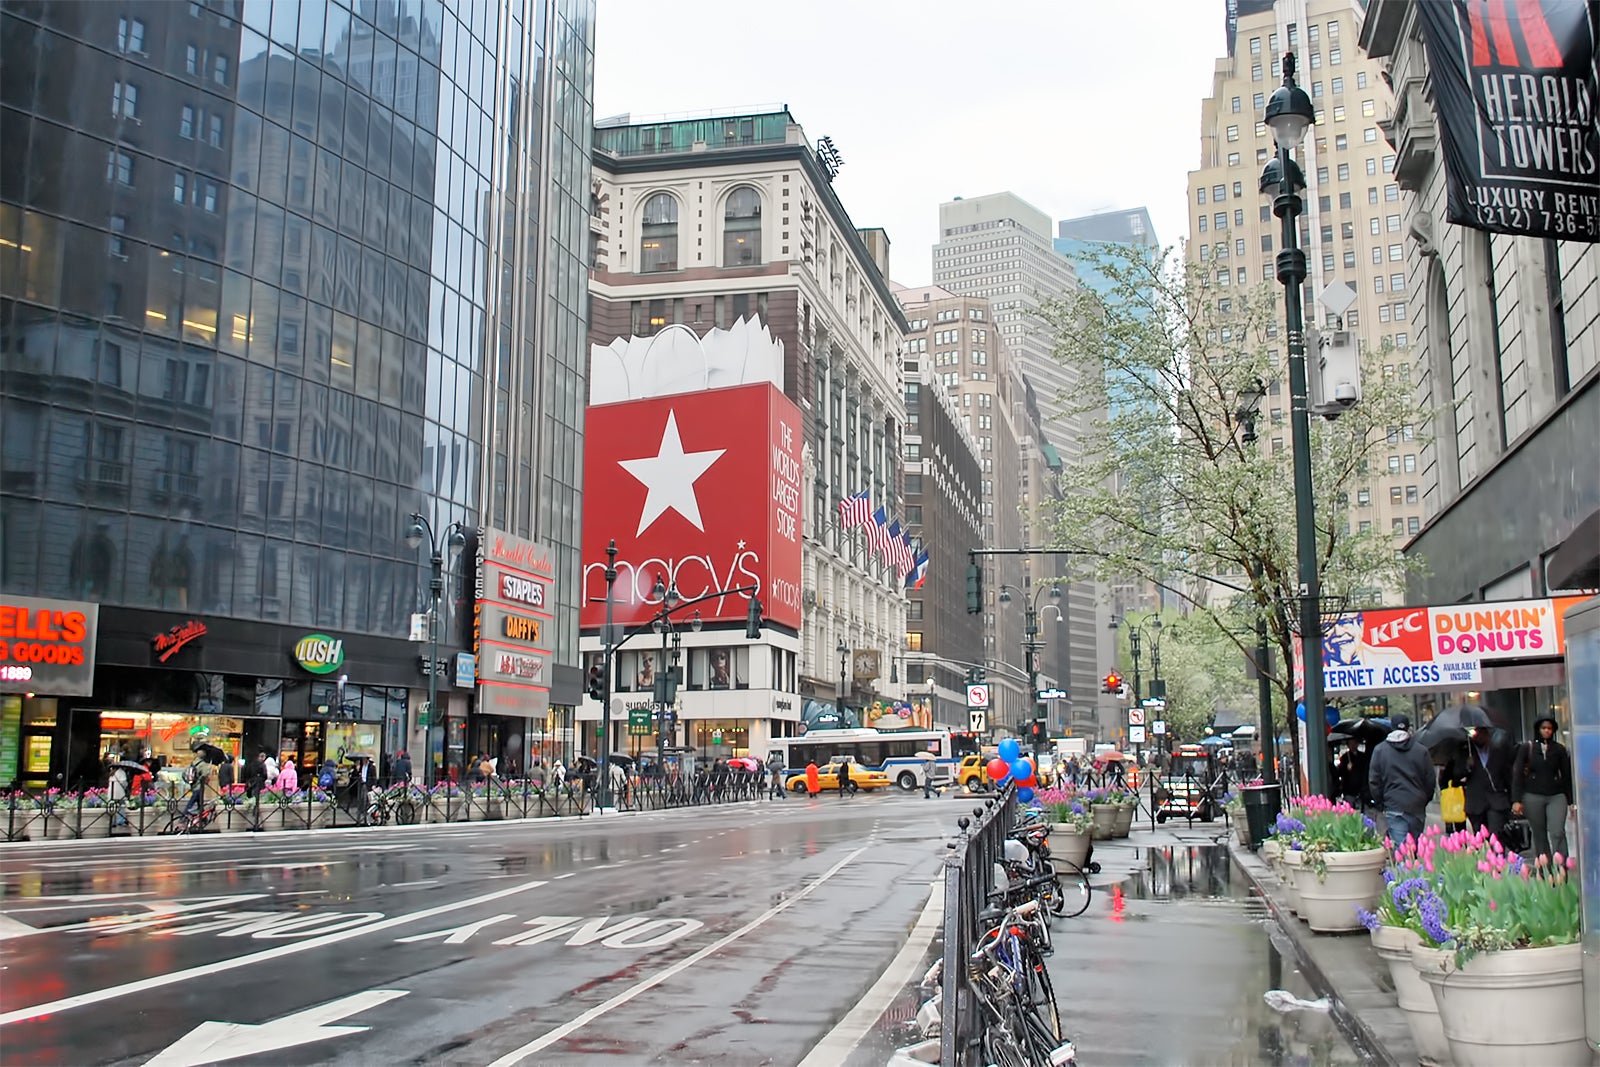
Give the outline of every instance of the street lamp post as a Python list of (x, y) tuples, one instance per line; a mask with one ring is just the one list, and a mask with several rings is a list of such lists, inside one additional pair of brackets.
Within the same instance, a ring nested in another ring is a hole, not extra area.
[[(656, 675), (654, 701), (659, 707), (657, 719), (658, 765), (665, 775), (665, 758), (668, 741), (676, 741), (676, 717), (671, 708), (676, 698), (677, 671), (681, 653), (682, 637), (671, 617), (672, 612), (681, 604), (681, 597), (674, 584), (666, 587), (663, 577), (658, 576), (653, 592), (663, 605), (650, 624), (662, 636), (662, 660)], [(703, 624), (700, 613), (696, 610), (690, 622), (692, 630), (699, 633)], [(671, 645), (669, 662), (669, 640)]]
[(1315, 110), (1307, 93), (1295, 83), (1295, 54), (1286, 52), (1283, 58), (1283, 84), (1272, 94), (1265, 111), (1265, 124), (1271, 128), (1277, 147), (1276, 157), (1268, 162), (1260, 181), (1260, 191), (1272, 197), (1273, 211), (1281, 220), (1281, 247), (1276, 260), (1276, 276), (1285, 288), (1286, 337), (1289, 361), (1300, 620), (1308, 749), (1305, 760), (1309, 792), (1324, 795), (1329, 790), (1328, 751), (1324, 722), (1323, 672), (1320, 623), (1320, 597), (1311, 460), (1308, 387), (1301, 288), (1307, 275), (1306, 256), (1299, 246), (1297, 220), (1303, 207), (1299, 192), (1305, 185), (1304, 175), (1291, 153), (1315, 121)]
[[(1048, 718), (1039, 699), (1037, 655), (1044, 645), (1039, 638), (1039, 597), (1047, 592), (1052, 601), (1059, 602), (1062, 596), (1060, 586), (1056, 584), (1040, 584), (1030, 599), (1025, 590), (1016, 590), (1011, 586), (1002, 583), (998, 597), (1000, 603), (1010, 603), (1013, 590), (1022, 593), (1025, 616), (1025, 634), (1023, 645), (1025, 664), (1029, 682), (1029, 705), (1032, 709), (1031, 722), (1044, 722)], [(1036, 752), (1044, 747), (1045, 739), (1034, 734), (1034, 746)], [(1053, 604), (1057, 613), (1057, 622), (1065, 622), (1066, 616), (1059, 606)], [(1066, 684), (1070, 694), (1070, 667)], [(1070, 632), (1066, 637), (1070, 657)]]
[(836, 701), (836, 710), (841, 728), (845, 722), (845, 698), (847, 682), (847, 672), (850, 649), (841, 638), (836, 649), (841, 659), (841, 669), (839, 686)]
[[(1154, 671), (1154, 681), (1159, 681), (1159, 645), (1160, 635), (1163, 625), (1159, 615), (1152, 614), (1130, 625), (1129, 634), (1129, 645), (1133, 668), (1133, 707), (1142, 708), (1141, 640), (1146, 626), (1150, 627), (1151, 633), (1152, 663)], [(1142, 745), (1136, 745), (1135, 758), (1142, 756)], [(1111, 625), (1113, 630), (1119, 623), (1113, 618)]]
[[(1276, 731), (1273, 721), (1271, 701), (1271, 682), (1267, 673), (1268, 651), (1268, 633), (1265, 604), (1258, 604), (1255, 623), (1255, 664), (1258, 690), (1259, 750), (1263, 783), (1270, 785), (1278, 783), (1276, 764)], [(1244, 444), (1257, 444), (1256, 421), (1259, 416), (1259, 406), (1266, 393), (1265, 384), (1258, 378), (1239, 395), (1236, 415), (1243, 427), (1242, 440)], [(1252, 563), (1249, 569), (1252, 585), (1265, 597), (1266, 582), (1262, 568)]]
[[(464, 528), (460, 522), (451, 522), (436, 538), (428, 519), (419, 512), (411, 516), (412, 524), (404, 537), (408, 546), (415, 552), (425, 543), (430, 546), (430, 584), (431, 606), (429, 616), (430, 652), (428, 666), (428, 742), (424, 770), (424, 784), (431, 787), (437, 779), (431, 741), (434, 724), (439, 721), (437, 704), (438, 632), (438, 617), (443, 588), (443, 574), (447, 552), (452, 561), (466, 543)], [(444, 738), (442, 721), (440, 723), (441, 739)], [(442, 739), (440, 757), (444, 758)]]

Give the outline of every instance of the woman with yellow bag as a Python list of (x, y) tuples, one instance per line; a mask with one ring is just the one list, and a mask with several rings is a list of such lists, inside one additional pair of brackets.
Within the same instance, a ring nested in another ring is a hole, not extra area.
[(1467, 747), (1464, 743), (1446, 755), (1444, 764), (1440, 767), (1439, 776), (1441, 816), (1446, 833), (1450, 833), (1467, 828), (1468, 822), (1465, 807), (1465, 793), (1463, 785), (1469, 771)]

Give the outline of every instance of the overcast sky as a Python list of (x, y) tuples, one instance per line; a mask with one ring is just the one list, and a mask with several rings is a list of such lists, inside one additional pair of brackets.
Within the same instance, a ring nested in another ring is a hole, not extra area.
[(635, 120), (676, 112), (736, 113), (786, 103), (811, 142), (830, 135), (844, 160), (835, 188), (857, 226), (883, 226), (890, 236), (892, 279), (908, 286), (929, 283), (940, 202), (1010, 189), (1056, 220), (1105, 210), (1147, 206), (1161, 242), (1171, 245), (1187, 232), (1186, 172), (1198, 164), (1200, 102), (1209, 91), (1214, 60), (1224, 53), (1224, 0), (919, 0), (793, 0), (783, 4), (746, 0), (600, 0), (596, 36), (596, 118), (630, 112)]

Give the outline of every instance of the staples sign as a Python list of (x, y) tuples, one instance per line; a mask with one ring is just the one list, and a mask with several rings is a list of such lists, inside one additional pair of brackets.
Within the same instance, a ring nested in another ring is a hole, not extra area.
[(659, 577), (685, 601), (708, 598), (694, 607), (705, 621), (744, 622), (752, 594), (760, 599), (767, 619), (797, 630), (800, 624), (800, 538), (802, 422), (798, 408), (771, 383), (761, 382), (593, 405), (586, 414), (582, 626), (597, 629), (605, 622), (607, 545), (615, 539), (617, 578), (613, 592), (615, 621), (629, 625), (649, 618), (660, 605), (652, 590)]
[(545, 592), (543, 583), (519, 575), (503, 572), (500, 576), (500, 595), (502, 599), (540, 608), (545, 606)]
[(58, 695), (91, 695), (93, 688), (98, 615), (98, 604), (16, 596), (0, 596), (0, 692)]

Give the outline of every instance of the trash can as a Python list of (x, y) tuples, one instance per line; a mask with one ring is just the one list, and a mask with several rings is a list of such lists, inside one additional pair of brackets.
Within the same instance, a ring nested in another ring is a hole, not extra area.
[(1247, 785), (1241, 789), (1246, 817), (1250, 850), (1258, 850), (1270, 833), (1281, 810), (1281, 786), (1277, 784)]

